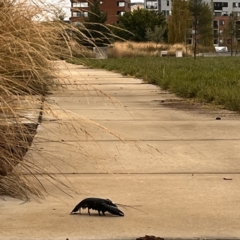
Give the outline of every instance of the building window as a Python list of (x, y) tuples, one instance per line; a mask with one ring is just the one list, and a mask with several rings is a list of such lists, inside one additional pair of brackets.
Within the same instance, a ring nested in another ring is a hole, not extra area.
[(224, 25), (225, 23), (225, 21), (224, 20), (220, 20), (220, 25)]
[(80, 16), (80, 12), (72, 12), (72, 16), (75, 17), (76, 17)]
[(80, 7), (80, 3), (72, 3), (72, 7)]
[(213, 23), (214, 30), (215, 29), (219, 28), (218, 27), (218, 21), (216, 19)]
[(79, 12), (72, 12), (72, 16), (75, 17), (80, 17), (81, 15), (81, 13)]
[(157, 9), (157, 1), (147, 1), (146, 4), (146, 8), (149, 9)]
[(88, 7), (88, 2), (78, 2), (76, 3), (72, 3), (72, 7)]
[(221, 16), (221, 12), (215, 12), (214, 15), (217, 16)]
[(81, 5), (81, 7), (88, 7), (89, 5), (89, 3), (87, 2), (82, 2)]
[(83, 12), (79, 11), (77, 12), (72, 12), (72, 16), (75, 17), (88, 17), (88, 12)]
[(237, 3), (235, 2), (233, 2), (233, 8), (237, 8)]
[(121, 7), (125, 7), (125, 2), (121, 1), (119, 2), (117, 2), (117, 6)]
[(167, 10), (163, 10), (162, 13), (163, 11), (164, 16), (167, 16), (171, 15), (171, 11)]
[(169, 6), (169, 0), (167, 0), (167, 6)]
[(214, 2), (214, 10), (222, 10), (223, 7), (228, 7), (228, 2)]
[(117, 15), (122, 16), (123, 16), (125, 12), (121, 11), (119, 11), (118, 10)]
[(228, 2), (223, 2), (222, 5), (224, 7), (228, 7)]

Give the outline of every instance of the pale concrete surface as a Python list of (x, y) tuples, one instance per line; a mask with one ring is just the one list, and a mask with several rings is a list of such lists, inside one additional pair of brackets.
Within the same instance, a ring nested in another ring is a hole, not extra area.
[[(66, 86), (66, 90), (53, 92), (46, 101), (42, 124), (34, 140), (33, 149), (27, 153), (26, 157), (43, 166), (46, 170), (56, 173), (60, 181), (69, 185), (74, 191), (64, 188), (59, 181), (57, 185), (71, 195), (71, 197), (52, 185), (42, 176), (38, 177), (45, 185), (50, 195), (40, 202), (35, 200), (22, 204), (19, 200), (7, 198), (7, 201), (0, 201), (0, 239), (67, 239), (71, 240), (84, 239), (134, 239), (146, 235), (153, 235), (168, 238), (219, 238), (232, 239), (240, 238), (240, 179), (239, 175), (240, 135), (239, 115), (225, 110), (213, 110), (188, 103), (152, 85), (145, 84), (140, 80), (101, 70), (94, 70), (79, 66), (57, 62), (62, 77), (61, 82)], [(85, 209), (82, 215), (69, 215), (74, 206), (85, 197), (101, 197), (110, 199), (117, 203), (134, 206), (138, 209), (119, 207), (125, 214), (124, 218), (110, 215), (103, 217), (93, 212), (93, 216), (88, 216)], [(221, 121), (215, 118), (222, 117)], [(64, 177), (59, 171), (65, 173)]]

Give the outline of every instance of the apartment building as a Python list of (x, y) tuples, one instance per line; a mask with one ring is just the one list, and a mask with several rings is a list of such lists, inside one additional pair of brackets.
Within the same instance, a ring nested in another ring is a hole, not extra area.
[[(214, 35), (214, 44), (216, 45), (229, 44), (233, 40), (229, 39), (224, 39), (227, 38), (223, 36), (223, 30), (229, 19), (230, 14), (232, 14), (239, 17), (239, 21), (235, 23), (240, 26), (240, 0), (203, 0), (203, 2), (209, 3), (213, 11), (214, 19), (213, 23)], [(167, 17), (171, 14), (172, 2), (171, 0), (144, 0), (144, 5), (146, 9), (160, 11), (158, 12), (163, 12), (166, 17)], [(188, 40), (188, 43), (192, 43), (193, 39), (192, 38)], [(234, 40), (240, 42), (240, 38), (236, 39)]]
[[(214, 30), (214, 44), (218, 45), (227, 44), (231, 44), (232, 39), (226, 39), (223, 35), (223, 30), (226, 24), (228, 23), (229, 17), (232, 14), (236, 16), (240, 19), (240, 0), (236, 1), (237, 0), (225, 0), (209, 1), (209, 0), (205, 2), (210, 3), (213, 10), (214, 18), (213, 26)], [(240, 20), (235, 23), (239, 26), (240, 26)], [(239, 38), (233, 40), (236, 41), (240, 42), (240, 38), (238, 39)]]
[[(101, 11), (109, 13), (108, 14), (108, 19), (106, 23), (110, 24), (117, 23), (119, 14), (120, 15), (122, 15), (126, 12), (130, 12), (131, 8), (130, 0), (99, 0), (100, 7)], [(71, 0), (71, 14), (70, 21), (73, 22), (80, 22), (84, 21), (84, 18), (87, 18), (89, 13), (91, 4), (92, 4), (93, 0)]]
[(158, 12), (163, 12), (165, 16), (167, 16), (171, 15), (171, 0), (144, 0), (144, 5), (146, 9), (160, 11)]
[(237, 14), (235, 15), (240, 16), (240, 0), (238, 0), (238, 2), (235, 0), (219, 0), (213, 1), (209, 0), (205, 0), (205, 2), (207, 2), (212, 5), (213, 10), (214, 12), (214, 16), (228, 16), (232, 13)]
[[(211, 6), (213, 10), (214, 14), (214, 16), (228, 16), (233, 12), (238, 16), (240, 16), (240, 0), (203, 0), (203, 2), (209, 3)], [(144, 5), (146, 9), (153, 10), (157, 10), (157, 11), (165, 13), (165, 16), (171, 15), (172, 1), (170, 0), (144, 0)]]

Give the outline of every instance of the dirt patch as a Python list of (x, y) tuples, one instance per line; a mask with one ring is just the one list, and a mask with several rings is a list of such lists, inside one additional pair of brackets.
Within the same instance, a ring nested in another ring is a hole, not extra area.
[(159, 104), (167, 108), (171, 108), (177, 110), (186, 111), (199, 114), (204, 114), (209, 116), (218, 117), (222, 117), (232, 119), (240, 119), (240, 114), (236, 112), (230, 111), (225, 109), (221, 106), (217, 105), (202, 103), (197, 102), (191, 99), (167, 99), (165, 100), (159, 100)]
[(0, 150), (1, 154), (0, 159), (0, 176), (4, 176), (8, 175), (19, 162), (23, 160), (23, 158), (27, 152), (32, 143), (34, 137), (37, 131), (37, 124), (29, 123), (27, 124), (16, 124), (4, 125), (0, 126), (0, 134), (1, 138), (0, 145)]

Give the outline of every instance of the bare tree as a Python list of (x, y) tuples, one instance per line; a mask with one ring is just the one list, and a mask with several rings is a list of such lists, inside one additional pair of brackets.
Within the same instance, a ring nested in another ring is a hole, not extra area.
[(189, 10), (189, 2), (184, 0), (172, 0), (172, 14), (173, 15), (169, 16), (168, 23), (168, 42), (171, 43), (181, 43), (186, 42), (187, 34), (191, 25), (191, 14)]
[(230, 45), (231, 57), (233, 54), (233, 45), (235, 40), (236, 40), (239, 30), (239, 25), (237, 24), (236, 23), (238, 19), (238, 17), (232, 13), (229, 18), (228, 23), (227, 23), (225, 28), (223, 30), (223, 34), (225, 38), (230, 38)]
[(190, 0), (189, 3), (189, 7), (190, 11), (192, 14), (193, 23), (194, 39), (194, 59), (196, 59), (197, 47), (197, 40), (203, 39), (201, 40), (206, 44), (212, 44), (213, 36), (213, 31), (212, 26), (213, 16), (211, 8), (209, 4), (205, 3), (201, 0)]

